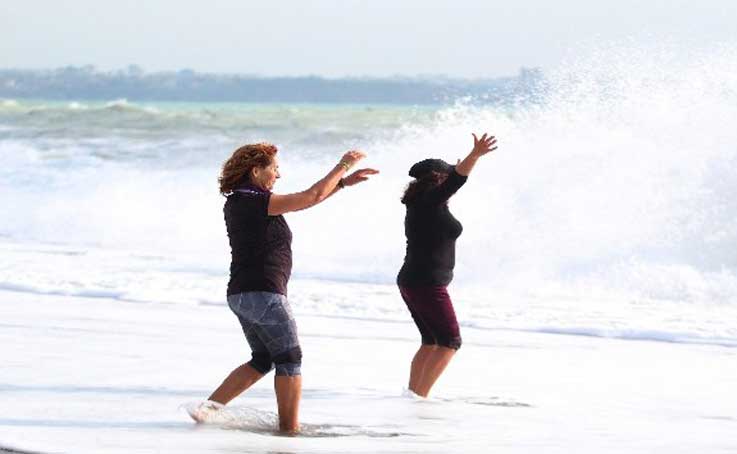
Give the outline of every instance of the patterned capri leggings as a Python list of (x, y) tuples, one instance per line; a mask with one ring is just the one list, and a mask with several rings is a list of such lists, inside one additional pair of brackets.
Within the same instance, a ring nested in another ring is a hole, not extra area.
[(275, 367), (277, 376), (290, 376), (301, 375), (301, 362), (302, 354), (298, 339), (296, 324), (288, 300), (284, 295), (269, 292), (255, 291), (229, 295), (227, 299), (229, 306), (238, 318), (252, 351), (252, 359), (247, 363), (263, 375), (267, 373)]

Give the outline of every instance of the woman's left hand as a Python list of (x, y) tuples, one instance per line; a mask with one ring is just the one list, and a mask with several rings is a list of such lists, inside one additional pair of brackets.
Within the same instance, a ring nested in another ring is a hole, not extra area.
[(492, 152), (497, 149), (496, 143), (497, 143), (495, 136), (489, 135), (486, 133), (484, 133), (480, 140), (475, 134), (472, 134), (474, 141), (474, 146), (470, 154), (480, 157)]
[(374, 175), (379, 173), (379, 171), (374, 169), (367, 168), (357, 170), (348, 176), (343, 178), (343, 182), (344, 186), (351, 186), (367, 180), (369, 179), (369, 175)]

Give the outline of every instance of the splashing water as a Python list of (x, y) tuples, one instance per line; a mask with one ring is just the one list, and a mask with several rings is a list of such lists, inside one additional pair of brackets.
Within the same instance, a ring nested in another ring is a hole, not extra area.
[[(491, 131), (499, 137), (499, 150), (479, 163), (467, 185), (451, 201), (451, 209), (466, 227), (458, 243), (456, 282), (494, 292), (624, 300), (659, 299), (680, 302), (730, 303), (737, 299), (737, 200), (737, 127), (737, 57), (734, 45), (703, 50), (608, 46), (562, 63), (526, 98), (495, 107), (472, 102), (418, 112), (413, 108), (370, 106), (232, 106), (187, 105), (143, 106), (121, 102), (90, 108), (72, 104), (80, 123), (53, 129), (59, 115), (15, 101), (1, 105), (5, 125), (0, 132), (0, 152), (7, 163), (0, 198), (4, 220), (0, 234), (11, 241), (38, 241), (89, 248), (133, 250), (149, 256), (172, 257), (207, 273), (224, 273), (228, 253), (216, 180), (219, 165), (240, 142), (275, 138), (281, 146), (283, 176), (276, 192), (300, 191), (322, 176), (347, 148), (360, 147), (370, 154), (366, 164), (382, 170), (382, 175), (308, 211), (287, 216), (294, 231), (295, 277), (391, 283), (404, 255), (403, 208), (399, 201), (411, 163), (429, 156), (453, 161), (464, 156), (471, 147), (471, 131)], [(86, 119), (91, 109), (98, 118), (92, 133)], [(249, 118), (248, 128), (233, 126)]]

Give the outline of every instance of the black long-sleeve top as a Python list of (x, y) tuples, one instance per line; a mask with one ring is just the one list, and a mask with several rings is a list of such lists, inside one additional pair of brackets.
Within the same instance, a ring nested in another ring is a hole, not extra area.
[(467, 181), (467, 177), (459, 174), (453, 170), (443, 183), (418, 195), (406, 205), (405, 230), (407, 241), (406, 256), (397, 278), (397, 283), (401, 286), (447, 285), (452, 281), (455, 262), (455, 241), (462, 234), (463, 226), (450, 212), (447, 205), (448, 199)]

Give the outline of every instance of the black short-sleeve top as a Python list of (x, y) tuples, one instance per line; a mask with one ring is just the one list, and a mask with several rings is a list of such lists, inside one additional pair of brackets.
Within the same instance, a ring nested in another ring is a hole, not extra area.
[(287, 295), (287, 286), (292, 266), (292, 253), (291, 249), (292, 233), (283, 215), (268, 216), (268, 208), (271, 192), (252, 186), (243, 186), (228, 196), (224, 206), (224, 215), (231, 251), (230, 277), (227, 290), (227, 295), (251, 291), (265, 291)]

